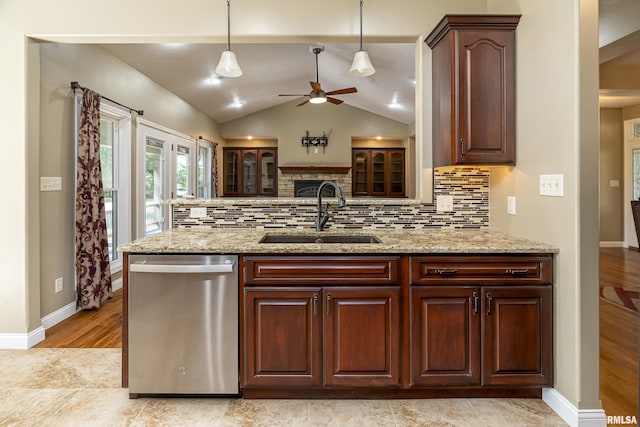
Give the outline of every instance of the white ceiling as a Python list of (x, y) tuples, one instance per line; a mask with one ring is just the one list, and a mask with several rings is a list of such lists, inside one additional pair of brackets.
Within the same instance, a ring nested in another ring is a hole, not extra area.
[[(109, 52), (198, 109), (220, 124), (291, 100), (296, 98), (277, 96), (281, 94), (307, 94), (312, 90), (308, 82), (316, 80), (315, 58), (310, 49), (319, 45), (283, 44), (231, 44), (244, 74), (237, 78), (218, 78), (214, 71), (225, 45), (217, 44), (115, 44), (101, 45)], [(369, 77), (350, 77), (348, 73), (354, 54), (360, 47), (356, 44), (324, 44), (325, 50), (319, 54), (319, 79), (323, 90), (328, 91), (356, 86), (358, 93), (334, 96), (349, 105), (408, 124), (415, 120), (415, 45), (410, 43), (376, 43), (364, 45), (376, 70), (375, 74)], [(299, 108), (314, 108), (308, 102)]]

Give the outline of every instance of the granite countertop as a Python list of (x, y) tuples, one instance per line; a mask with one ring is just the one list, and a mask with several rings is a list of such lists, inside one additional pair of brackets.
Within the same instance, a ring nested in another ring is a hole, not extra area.
[[(342, 253), (351, 254), (411, 253), (415, 254), (438, 253), (558, 253), (558, 247), (508, 235), (503, 233), (486, 229), (474, 230), (380, 230), (373, 229), (345, 230), (328, 229), (322, 232), (306, 229), (265, 230), (249, 228), (208, 229), (173, 229), (118, 246), (118, 251), (129, 253), (212, 253), (239, 254), (244, 253), (285, 254), (333, 254)], [(286, 234), (320, 236), (343, 235), (364, 235), (377, 237), (381, 243), (338, 244), (334, 243), (259, 243), (260, 239), (267, 234), (274, 235)]]

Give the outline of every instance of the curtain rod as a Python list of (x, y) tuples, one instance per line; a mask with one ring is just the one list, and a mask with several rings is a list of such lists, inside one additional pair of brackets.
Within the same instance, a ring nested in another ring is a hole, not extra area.
[[(105, 96), (101, 95), (100, 94), (101, 98), (102, 98), (113, 103), (125, 108), (129, 110), (129, 112), (135, 112), (139, 115), (141, 116), (144, 114), (143, 110), (138, 110), (125, 105), (118, 102)], [(71, 89), (75, 92), (76, 89), (84, 90), (88, 88), (83, 87), (77, 82), (71, 82)]]
[(198, 136), (198, 139), (201, 140), (208, 142), (212, 144), (218, 144), (217, 142), (209, 140), (201, 136)]

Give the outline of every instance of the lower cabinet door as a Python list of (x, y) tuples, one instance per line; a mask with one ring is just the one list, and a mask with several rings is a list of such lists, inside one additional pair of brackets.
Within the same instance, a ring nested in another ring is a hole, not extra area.
[(480, 385), (481, 372), (480, 365), (480, 327), (481, 323), (480, 302), (480, 287), (444, 286), (423, 286), (411, 288), (411, 379), (412, 385), (434, 386), (453, 385)]
[(269, 289), (245, 289), (244, 335), (245, 339), (245, 385), (275, 386), (288, 385), (316, 386), (322, 383), (320, 288), (287, 288)]
[(325, 328), (325, 385), (375, 386), (399, 384), (400, 310), (400, 292), (398, 288), (382, 287), (336, 288), (323, 288)]
[(552, 301), (552, 293), (551, 286), (521, 286), (519, 287), (483, 287), (484, 331), (483, 372), (483, 384), (492, 385), (552, 385), (553, 381)]

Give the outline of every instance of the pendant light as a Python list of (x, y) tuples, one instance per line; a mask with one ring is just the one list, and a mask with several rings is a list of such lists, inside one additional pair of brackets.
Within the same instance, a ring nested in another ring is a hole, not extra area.
[(228, 77), (238, 77), (243, 74), (236, 57), (234, 52), (231, 51), (230, 44), (230, 0), (227, 0), (228, 18), (228, 41), (227, 50), (223, 51), (219, 62), (216, 68), (216, 72), (219, 76)]
[(372, 64), (370, 60), (367, 52), (363, 50), (362, 35), (362, 10), (363, 0), (360, 0), (360, 50), (355, 53), (352, 65), (349, 71), (349, 75), (357, 77), (364, 77), (372, 75), (375, 73), (375, 69)]

